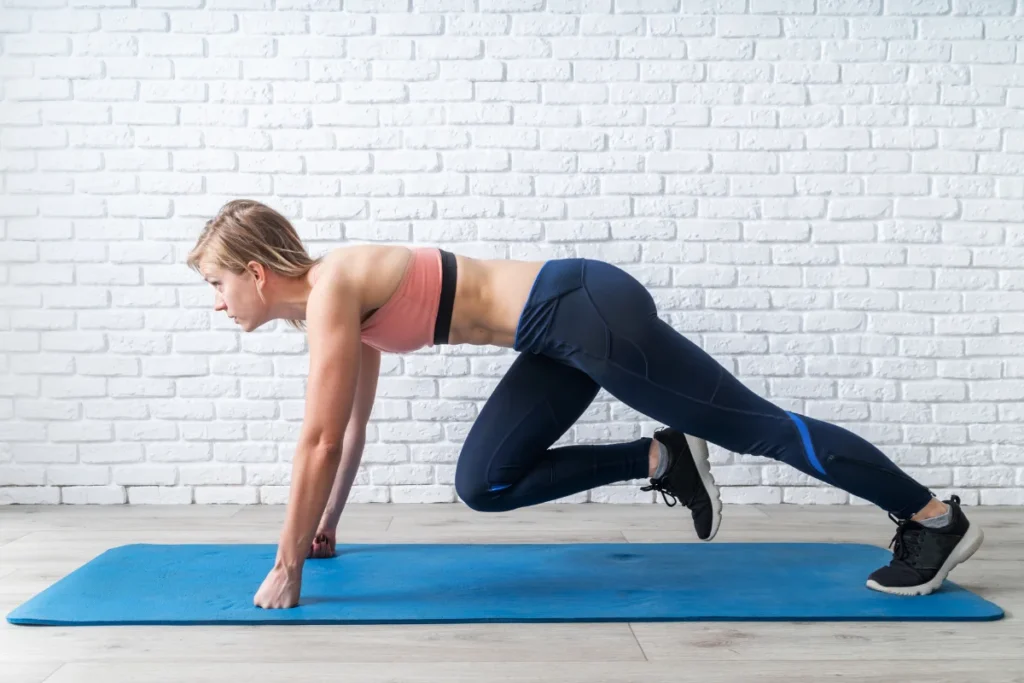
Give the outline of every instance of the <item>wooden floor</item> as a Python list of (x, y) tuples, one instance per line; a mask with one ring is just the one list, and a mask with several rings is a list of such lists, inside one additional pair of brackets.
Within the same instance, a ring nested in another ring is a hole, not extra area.
[[(1024, 529), (1021, 508), (969, 508), (970, 519), (983, 524), (987, 543), (950, 578), (1001, 606), (1008, 615), (1001, 621), (974, 623), (755, 623), (652, 623), (189, 627), (26, 627), (0, 623), (0, 683), (69, 683), (73, 681), (224, 683), (242, 681), (303, 683), (315, 681), (484, 683), (490, 681), (556, 681), (560, 683), (769, 681), (783, 683), (811, 683), (836, 678), (846, 681), (906, 681), (972, 683), (1024, 680)], [(276, 542), (284, 507), (187, 506), (179, 507), (0, 506), (0, 610), (4, 614), (106, 549), (133, 542), (198, 543)], [(342, 519), (341, 542), (694, 542), (687, 510), (657, 506), (591, 505), (544, 505), (503, 514), (480, 514), (460, 505), (350, 505)], [(868, 507), (727, 506), (718, 541), (846, 541), (887, 546), (895, 527), (885, 514)]]

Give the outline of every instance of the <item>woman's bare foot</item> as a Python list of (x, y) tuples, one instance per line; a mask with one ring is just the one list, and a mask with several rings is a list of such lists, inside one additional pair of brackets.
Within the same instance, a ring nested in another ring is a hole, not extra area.
[(336, 531), (318, 530), (312, 542), (308, 557), (316, 559), (323, 559), (335, 557), (336, 538)]

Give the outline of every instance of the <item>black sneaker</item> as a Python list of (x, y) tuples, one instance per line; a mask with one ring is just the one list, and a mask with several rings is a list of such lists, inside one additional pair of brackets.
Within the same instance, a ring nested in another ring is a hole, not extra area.
[(970, 558), (983, 542), (984, 534), (978, 526), (969, 522), (960, 507), (960, 499), (954, 495), (946, 502), (952, 511), (950, 524), (941, 528), (932, 528), (911, 520), (900, 521), (889, 514), (898, 527), (890, 546), (895, 545), (893, 559), (890, 564), (873, 572), (866, 583), (869, 588), (888, 593), (907, 596), (926, 595), (938, 589), (945, 578), (954, 567)]
[[(702, 540), (709, 541), (715, 536), (721, 521), (722, 506), (719, 491), (715, 484), (710, 470), (708, 449), (705, 441), (670, 428), (655, 431), (654, 438), (666, 446), (670, 457), (669, 464), (663, 477), (650, 479), (650, 485), (642, 487), (643, 491), (655, 490), (661, 492), (665, 502), (670, 508), (678, 502), (690, 509), (697, 536)], [(667, 499), (672, 496), (672, 503)]]

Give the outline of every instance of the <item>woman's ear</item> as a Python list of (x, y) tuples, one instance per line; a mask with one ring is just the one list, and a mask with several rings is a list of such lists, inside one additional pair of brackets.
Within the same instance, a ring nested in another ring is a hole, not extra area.
[(250, 261), (247, 265), (247, 270), (253, 278), (257, 293), (260, 299), (265, 303), (265, 299), (262, 293), (262, 289), (266, 283), (266, 272), (263, 265), (255, 261)]

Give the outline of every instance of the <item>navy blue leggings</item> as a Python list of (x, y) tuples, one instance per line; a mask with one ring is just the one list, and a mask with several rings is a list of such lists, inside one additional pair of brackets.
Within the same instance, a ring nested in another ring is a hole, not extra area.
[(546, 261), (536, 278), (518, 324), (513, 348), (520, 353), (483, 408), (467, 436), (456, 470), (456, 491), (469, 508), (484, 511), (504, 511), (550, 501), (610, 483), (647, 478), (650, 437), (619, 444), (551, 446), (573, 425), (602, 388), (624, 404), (657, 421), (736, 453), (766, 456), (873, 503), (903, 520), (926, 505), (933, 495), (866, 440), (838, 426), (776, 407), (747, 388), (709, 355), (658, 317), (655, 301), (643, 285), (619, 267), (597, 260), (573, 258)]

